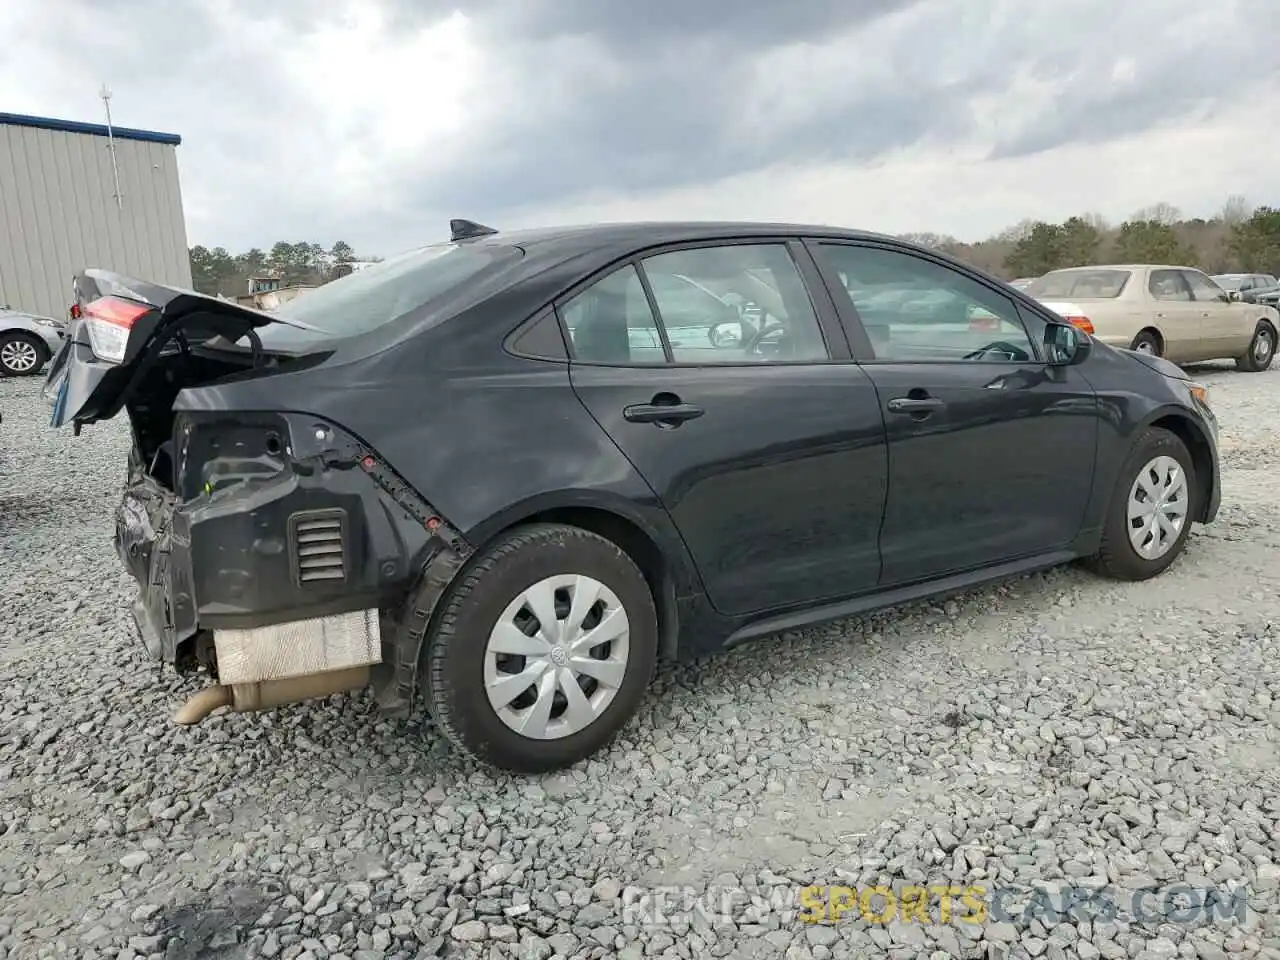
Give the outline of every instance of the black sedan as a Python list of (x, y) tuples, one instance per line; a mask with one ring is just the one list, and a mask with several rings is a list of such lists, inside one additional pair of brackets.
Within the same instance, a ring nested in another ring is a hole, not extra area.
[(1105, 576), (1137, 581), (1163, 572), (1183, 550), (1192, 523), (1213, 521), (1220, 499), (1216, 425), (1205, 390), (1163, 359), (1108, 347), (999, 280), (937, 252), (878, 235), (821, 227), (739, 224), (637, 224), (505, 232), (454, 220), (453, 237), (327, 284), (271, 314), (93, 269), (76, 278), (77, 319), (46, 380), (55, 427), (129, 415), (134, 442), (115, 534), (121, 559), (139, 584), (134, 619), (150, 657), (215, 678), (174, 717), (193, 724), (221, 705), (248, 711), (368, 686), (392, 716), (423, 705), (458, 746), (507, 769), (538, 772), (574, 763), (603, 747), (639, 707), (658, 659), (695, 656), (765, 635), (1081, 559)]

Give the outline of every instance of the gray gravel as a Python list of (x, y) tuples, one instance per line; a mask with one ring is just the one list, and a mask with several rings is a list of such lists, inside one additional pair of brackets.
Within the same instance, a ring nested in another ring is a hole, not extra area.
[[(215, 717), (193, 730), (170, 725), (169, 711), (196, 687), (149, 666), (126, 623), (129, 585), (110, 548), (109, 511), (125, 466), (122, 425), (91, 426), (79, 439), (50, 431), (36, 382), (0, 383), (0, 957), (259, 957), (319, 960), (431, 957), (942, 957), (1152, 958), (1280, 955), (1280, 927), (1273, 917), (1280, 877), (1280, 800), (1276, 721), (1280, 721), (1280, 513), (1274, 493), (1279, 454), (1280, 370), (1252, 376), (1212, 367), (1202, 371), (1224, 425), (1225, 499), (1218, 524), (1195, 532), (1185, 557), (1164, 576), (1141, 586), (1104, 582), (1072, 567), (927, 604), (761, 642), (707, 663), (663, 671), (639, 719), (610, 751), (568, 773), (530, 780), (509, 778), (460, 760), (429, 726), (380, 720), (363, 694), (266, 714)], [(871, 924), (854, 909), (835, 925), (800, 923), (796, 890), (804, 886), (969, 886), (1022, 892), (986, 923), (919, 921)], [(1160, 891), (1135, 918), (1124, 890), (1175, 885), (1224, 897), (1219, 913), (1154, 917)], [(1065, 909), (1083, 891), (1118, 906), (1118, 912)]]

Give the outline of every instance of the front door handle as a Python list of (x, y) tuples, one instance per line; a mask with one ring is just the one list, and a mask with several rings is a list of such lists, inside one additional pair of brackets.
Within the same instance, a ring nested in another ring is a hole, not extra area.
[(633, 404), (624, 408), (623, 415), (626, 420), (633, 423), (652, 423), (662, 425), (676, 425), (702, 416), (705, 411), (697, 405), (685, 403), (660, 403)]
[(946, 403), (938, 398), (920, 398), (902, 397), (889, 400), (887, 404), (888, 411), (896, 413), (925, 414), (945, 409)]

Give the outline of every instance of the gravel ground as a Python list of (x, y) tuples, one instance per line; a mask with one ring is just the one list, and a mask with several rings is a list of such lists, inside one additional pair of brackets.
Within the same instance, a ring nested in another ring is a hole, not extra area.
[[(1201, 369), (1224, 426), (1224, 504), (1217, 524), (1194, 532), (1186, 554), (1166, 575), (1139, 586), (1105, 582), (1070, 567), (961, 596), (764, 641), (720, 658), (663, 672), (641, 714), (611, 750), (570, 772), (536, 779), (509, 778), (460, 760), (429, 726), (380, 720), (363, 694), (265, 714), (218, 716), (191, 730), (169, 724), (170, 710), (197, 687), (150, 666), (126, 623), (129, 585), (109, 545), (109, 512), (124, 470), (125, 432), (117, 423), (53, 435), (35, 382), (0, 383), (0, 957), (274, 957), (319, 960), (431, 957), (979, 957), (1280, 957), (1280, 926), (1273, 917), (1280, 877), (1280, 775), (1277, 763), (1280, 508), (1274, 495), (1280, 370), (1258, 375)], [(939, 914), (872, 923), (855, 907), (836, 924), (803, 923), (796, 892), (806, 884), (864, 889), (879, 884), (907, 901), (906, 886), (984, 887), (992, 914), (981, 924)], [(1192, 896), (1216, 890), (1218, 906), (1156, 916), (1174, 884)], [(1135, 904), (1125, 891), (1159, 888)]]

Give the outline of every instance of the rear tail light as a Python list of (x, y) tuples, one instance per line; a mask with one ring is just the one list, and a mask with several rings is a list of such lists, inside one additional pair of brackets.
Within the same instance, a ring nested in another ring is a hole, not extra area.
[(1091, 336), (1095, 334), (1095, 328), (1089, 318), (1082, 315), (1065, 315), (1064, 319), (1073, 326)]
[(138, 320), (152, 310), (152, 306), (108, 295), (86, 305), (81, 311), (89, 337), (92, 350), (96, 357), (106, 362), (119, 363), (123, 361), (130, 332)]
[(991, 332), (998, 329), (999, 320), (995, 317), (974, 317), (970, 319), (969, 328), (971, 332)]
[(69, 309), (69, 318), (73, 320), (81, 317), (82, 313), (80, 305), (78, 304), (72, 304)]

